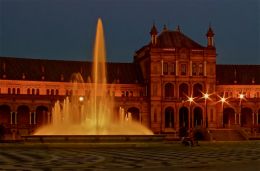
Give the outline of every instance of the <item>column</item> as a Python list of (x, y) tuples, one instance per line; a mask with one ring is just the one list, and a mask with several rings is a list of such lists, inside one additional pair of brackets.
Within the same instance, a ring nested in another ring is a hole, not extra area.
[(178, 76), (178, 60), (176, 60), (176, 76)]
[(190, 76), (192, 76), (192, 61), (190, 61)]
[(239, 113), (239, 125), (241, 125), (241, 113)]
[(235, 126), (237, 123), (237, 113), (235, 113)]
[(12, 116), (13, 112), (10, 112), (10, 120), (11, 118), (10, 122), (11, 126), (13, 124), (12, 121)]
[(15, 112), (15, 124), (17, 124), (17, 112)]
[(34, 116), (34, 124), (36, 124), (36, 112), (33, 112)]
[(30, 123), (29, 124), (31, 125), (31, 117), (32, 113), (30, 111), (29, 113), (29, 121)]
[(252, 124), (254, 127), (254, 112), (252, 112)]
[(206, 68), (207, 64), (207, 61), (204, 61), (204, 76), (207, 76), (207, 66)]

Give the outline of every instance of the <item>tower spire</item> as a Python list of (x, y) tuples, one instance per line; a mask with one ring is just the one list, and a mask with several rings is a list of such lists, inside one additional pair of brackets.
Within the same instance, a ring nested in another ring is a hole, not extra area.
[(153, 25), (150, 32), (151, 38), (151, 42), (153, 46), (155, 46), (157, 42), (157, 36), (158, 32), (156, 26), (155, 27), (155, 22), (153, 22)]
[(210, 22), (208, 30), (206, 34), (207, 38), (207, 46), (210, 47), (214, 47), (214, 35), (215, 35), (213, 30), (211, 26), (211, 24)]

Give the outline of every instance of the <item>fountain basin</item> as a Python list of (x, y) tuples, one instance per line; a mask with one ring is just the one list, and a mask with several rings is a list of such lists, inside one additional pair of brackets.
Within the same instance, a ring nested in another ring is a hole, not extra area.
[(107, 143), (111, 142), (112, 143), (131, 142), (161, 142), (165, 140), (165, 135), (32, 135), (28, 136), (22, 136), (22, 137), (25, 142), (36, 143)]

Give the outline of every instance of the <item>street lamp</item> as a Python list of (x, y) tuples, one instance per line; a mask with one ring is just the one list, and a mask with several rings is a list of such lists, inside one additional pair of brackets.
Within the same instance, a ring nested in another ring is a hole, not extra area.
[(239, 98), (240, 100), (239, 105), (240, 109), (239, 120), (239, 124), (241, 127), (241, 122), (242, 108), (242, 100), (243, 100), (245, 96), (242, 92), (240, 95), (239, 93)]
[(203, 97), (204, 97), (205, 101), (205, 107), (206, 121), (206, 128), (208, 128), (208, 119), (207, 106), (207, 99), (208, 99), (210, 95), (207, 93), (205, 93)]
[(220, 100), (222, 104), (222, 127), (224, 127), (224, 103), (226, 103), (227, 97), (226, 99), (223, 95), (223, 97), (220, 97)]
[(190, 98), (189, 96), (187, 101), (189, 102), (189, 115), (190, 113), (189, 118), (189, 123), (190, 121), (189, 126), (189, 130), (192, 126), (192, 119), (190, 118), (192, 118), (191, 114), (192, 116), (191, 107), (192, 102), (194, 102), (194, 97), (191, 96)]

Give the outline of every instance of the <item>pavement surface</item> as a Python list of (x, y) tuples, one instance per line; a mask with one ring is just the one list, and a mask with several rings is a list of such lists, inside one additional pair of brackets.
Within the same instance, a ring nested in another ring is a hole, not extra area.
[(249, 141), (244, 142), (236, 142), (200, 143), (200, 146), (190, 147), (184, 146), (179, 143), (158, 143), (155, 145), (150, 145), (112, 144), (101, 144), (97, 145), (85, 144), (17, 144), (13, 143), (9, 144), (0, 144), (0, 171), (5, 170), (42, 170), (46, 171), (51, 170), (84, 170), (88, 171), (93, 170), (99, 171), (108, 170), (114, 171), (121, 170), (138, 170), (152, 171), (156, 170), (161, 171), (173, 170), (184, 171), (188, 170), (197, 171), (206, 171), (210, 170), (217, 171), (219, 170), (238, 171), (246, 170), (251, 171), (255, 171), (260, 170), (260, 141)]

